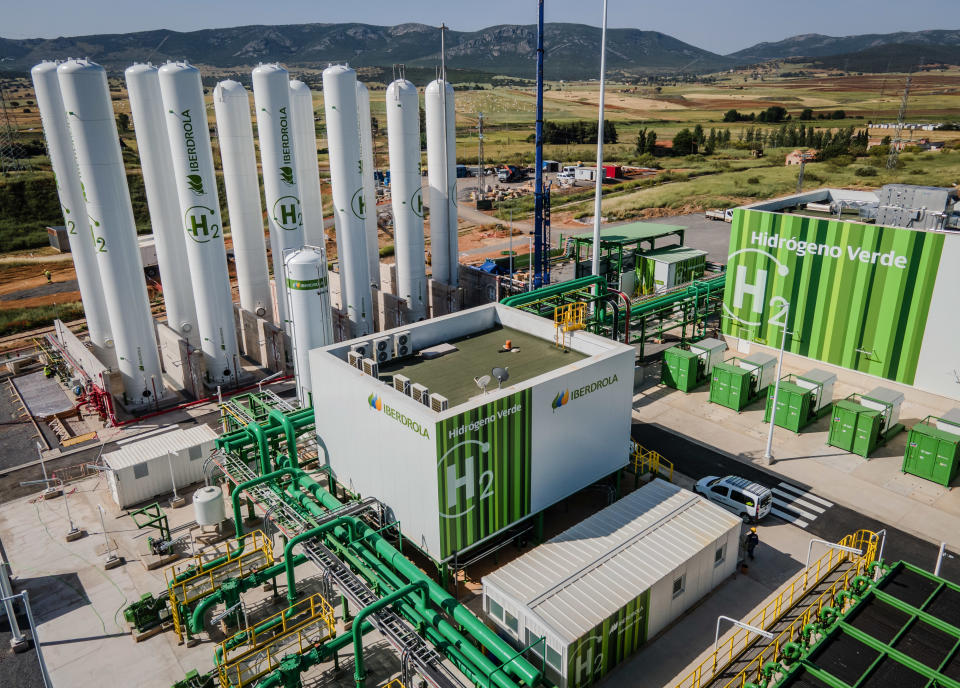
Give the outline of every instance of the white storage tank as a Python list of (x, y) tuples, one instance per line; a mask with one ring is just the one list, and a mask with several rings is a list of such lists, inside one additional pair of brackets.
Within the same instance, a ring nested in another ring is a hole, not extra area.
[(216, 84), (213, 95), (218, 136), (236, 268), (240, 307), (269, 321), (273, 321), (273, 300), (270, 288), (258, 170), (251, 123), (249, 93), (238, 81), (226, 80)]
[(172, 492), (172, 477), (178, 489), (203, 481), (203, 461), (214, 449), (214, 443), (218, 436), (214, 430), (204, 424), (189, 428), (179, 428), (141, 439), (135, 438), (118, 443), (121, 447), (102, 456), (108, 470), (108, 481), (114, 501), (122, 509), (154, 499), (159, 495)]
[(286, 291), (283, 279), (283, 254), (288, 250), (301, 248), (304, 244), (303, 214), (302, 210), (290, 102), (290, 90), (288, 72), (278, 64), (260, 64), (252, 72), (252, 78), (267, 216), (270, 230), (270, 240), (276, 295), (278, 324), (289, 333)]
[(302, 409), (312, 405), (312, 388), (309, 359), (309, 352), (313, 349), (333, 344), (334, 340), (326, 254), (323, 247), (306, 246), (285, 256), (285, 277), (291, 322), (291, 337), (293, 349), (298, 397)]
[(344, 308), (356, 338), (373, 333), (373, 323), (371, 301), (371, 284), (367, 251), (365, 215), (375, 211), (364, 192), (362, 176), (362, 162), (357, 101), (356, 72), (345, 65), (333, 65), (323, 71), (323, 85), (333, 200), (336, 223), (340, 284)]
[(82, 191), (80, 180), (57, 75), (57, 62), (45, 61), (32, 68), (31, 74), (48, 150), (54, 174), (80, 292), (90, 340), (101, 353), (113, 346), (111, 327)]
[(413, 321), (425, 319), (427, 311), (427, 289), (424, 248), (424, 207), (421, 184), (420, 158), (419, 99), (416, 87), (406, 79), (397, 79), (387, 87), (385, 100), (388, 137), (397, 278), (397, 296), (406, 300)]
[(207, 113), (199, 70), (185, 62), (170, 62), (159, 69), (159, 76), (163, 102), (167, 111), (166, 124), (185, 238), (192, 290), (196, 305), (200, 335), (200, 347), (204, 354), (209, 380), (215, 385), (236, 383), (239, 374), (238, 345), (215, 171), (210, 140)]
[(371, 212), (365, 213), (364, 217), (366, 244), (371, 284), (380, 288), (380, 269), (379, 240), (377, 220), (377, 214), (375, 208), (377, 196), (374, 175), (375, 170), (373, 151), (372, 122), (370, 112), (370, 100), (369, 91), (364, 83), (357, 81), (358, 126), (360, 130), (361, 152), (361, 159), (363, 168), (362, 179), (365, 198), (369, 199)]
[(123, 378), (125, 403), (140, 407), (153, 405), (156, 399), (166, 397), (155, 331), (137, 244), (136, 229), (106, 73), (100, 65), (86, 60), (68, 60), (58, 66), (57, 73), (85, 199), (106, 305), (112, 328), (119, 370)]
[(515, 646), (528, 647), (545, 637), (545, 649), (531, 650), (545, 662), (546, 678), (559, 688), (579, 688), (595, 683), (729, 577), (737, 565), (742, 521), (722, 508), (689, 491), (658, 479), (639, 489), (483, 578), (483, 610), (501, 633), (513, 639)]
[(195, 491), (193, 497), (195, 520), (199, 526), (216, 526), (225, 520), (226, 516), (223, 492), (219, 486), (205, 486)]
[(163, 296), (168, 326), (195, 347), (200, 345), (195, 299), (191, 286), (185, 234), (182, 225), (157, 68), (151, 64), (136, 64), (125, 70), (125, 76), (155, 244), (156, 258), (163, 284)]
[(321, 186), (319, 175), (315, 118), (311, 91), (306, 84), (298, 80), (290, 80), (289, 85), (298, 186), (303, 214), (304, 244), (316, 246), (324, 245), (325, 241)]
[(444, 80), (435, 80), (428, 85), (425, 92), (425, 123), (427, 131), (427, 144), (428, 164), (432, 279), (454, 287), (458, 284), (458, 255), (456, 188), (456, 148), (454, 91), (452, 86)]

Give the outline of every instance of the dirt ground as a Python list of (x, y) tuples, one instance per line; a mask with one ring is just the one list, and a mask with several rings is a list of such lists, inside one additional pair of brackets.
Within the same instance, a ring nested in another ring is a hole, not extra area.
[[(80, 294), (76, 279), (76, 273), (72, 262), (39, 262), (30, 264), (16, 264), (0, 265), (0, 310), (15, 309), (80, 301)], [(52, 283), (48, 284), (44, 273), (48, 269), (51, 273)]]

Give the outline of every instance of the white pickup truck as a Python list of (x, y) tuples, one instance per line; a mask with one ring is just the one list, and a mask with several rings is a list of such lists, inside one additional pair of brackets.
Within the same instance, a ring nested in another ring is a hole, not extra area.
[(709, 210), (706, 210), (705, 215), (706, 219), (719, 221), (732, 222), (733, 216), (733, 209), (713, 209)]

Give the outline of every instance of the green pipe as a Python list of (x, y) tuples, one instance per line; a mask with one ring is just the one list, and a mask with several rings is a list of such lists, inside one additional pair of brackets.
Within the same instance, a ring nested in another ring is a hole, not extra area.
[[(504, 669), (530, 686), (538, 684), (543, 674), (524, 658), (520, 657), (500, 638), (443, 588), (438, 585), (364, 522), (354, 518), (356, 526), (355, 541), (373, 550), (378, 557), (378, 570), (386, 570), (384, 562), (408, 582), (423, 580), (427, 584), (430, 599), (489, 650), (498, 661), (504, 663)], [(341, 505), (338, 500), (308, 477), (302, 477), (296, 481), (298, 485), (311, 491), (326, 509), (334, 509)], [(437, 627), (457, 648), (463, 646), (469, 657), (477, 650), (450, 624), (442, 620)], [(478, 666), (488, 665), (493, 666), (483, 655), (477, 652), (476, 662)], [(306, 503), (307, 508), (321, 516), (323, 511), (311, 503)], [(347, 533), (338, 533), (334, 530), (334, 537), (343, 538)]]
[(263, 429), (259, 424), (252, 422), (245, 426), (244, 430), (249, 434), (256, 444), (260, 455), (260, 468), (262, 476), (271, 472), (271, 465), (268, 439)]
[[(311, 529), (296, 535), (287, 542), (284, 548), (284, 562), (292, 562), (292, 553), (293, 547), (305, 540), (312, 539), (325, 534), (329, 531), (342, 526), (352, 530), (354, 526), (353, 519), (345, 516), (341, 516), (320, 526)], [(293, 563), (286, 567), (287, 589), (287, 596), (289, 604), (293, 605), (297, 596)]]
[[(315, 646), (300, 655), (300, 671), (303, 672), (315, 665), (319, 664), (352, 643), (352, 634), (345, 634), (336, 637), (321, 645)], [(281, 672), (275, 671), (259, 681), (253, 688), (278, 688), (284, 685)], [(369, 633), (374, 627), (367, 621), (362, 630), (363, 634)]]
[(504, 305), (518, 308), (536, 301), (591, 286), (596, 286), (601, 294), (606, 293), (607, 285), (605, 278), (597, 276), (587, 276), (581, 278), (543, 287), (539, 289), (507, 297), (500, 302)]
[(363, 688), (366, 676), (363, 664), (363, 656), (361, 624), (370, 615), (412, 593), (419, 591), (420, 595), (419, 606), (425, 609), (426, 583), (421, 580), (406, 586), (376, 601), (360, 610), (355, 617), (352, 634), (353, 638), (355, 667), (354, 676), (356, 688)]

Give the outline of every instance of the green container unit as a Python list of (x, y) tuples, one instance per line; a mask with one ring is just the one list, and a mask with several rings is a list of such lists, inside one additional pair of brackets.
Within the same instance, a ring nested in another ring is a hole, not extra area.
[[(791, 374), (781, 378), (777, 400), (777, 407), (775, 417), (775, 425), (799, 433), (802, 429), (828, 413), (832, 406), (832, 391), (837, 375), (819, 370), (813, 370), (801, 376)], [(767, 391), (767, 399), (764, 421), (767, 424), (770, 420), (776, 386), (771, 384)]]
[(853, 394), (834, 405), (827, 444), (866, 458), (879, 446), (904, 429), (904, 425), (898, 423), (903, 394), (884, 388), (877, 388), (868, 395)]
[(678, 345), (664, 351), (664, 359), (661, 371), (661, 383), (687, 393), (705, 384), (709, 381), (714, 366), (721, 361), (723, 353), (727, 347), (724, 341), (709, 338), (687, 345)]
[(739, 412), (758, 399), (770, 385), (775, 374), (776, 358), (765, 354), (755, 354), (748, 358), (732, 358), (722, 363), (715, 365), (711, 376), (710, 401)]
[[(951, 414), (941, 418), (929, 416), (912, 428), (909, 433), (902, 467), (902, 471), (937, 483), (949, 488), (960, 471), (960, 422), (949, 419)], [(954, 409), (952, 416), (960, 416), (960, 410)]]

